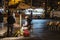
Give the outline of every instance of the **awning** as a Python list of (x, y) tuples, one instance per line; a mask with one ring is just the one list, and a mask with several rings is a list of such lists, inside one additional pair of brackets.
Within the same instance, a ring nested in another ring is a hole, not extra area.
[(32, 7), (31, 6), (24, 3), (20, 3), (18, 7), (16, 8), (25, 9)]

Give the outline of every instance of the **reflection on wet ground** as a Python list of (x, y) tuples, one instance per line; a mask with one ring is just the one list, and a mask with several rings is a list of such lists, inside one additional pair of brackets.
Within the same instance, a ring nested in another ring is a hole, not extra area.
[(54, 32), (47, 30), (46, 22), (47, 23), (49, 21), (58, 21), (56, 20), (41, 20), (35, 19), (37, 20), (32, 20), (32, 22), (33, 26), (32, 24), (33, 29), (33, 33), (32, 34), (36, 36), (36, 38), (40, 39), (39, 38), (42, 40), (60, 40), (60, 33), (58, 32)]
[(46, 23), (49, 21), (60, 21), (58, 20), (52, 20), (48, 19), (50, 20), (46, 19), (33, 19), (32, 22), (33, 26), (32, 24), (33, 31), (30, 33), (33, 35), (30, 35), (34, 37), (32, 37), (20, 39), (17, 40), (60, 40), (60, 32), (55, 31), (57, 32), (54, 31), (54, 32), (47, 29)]

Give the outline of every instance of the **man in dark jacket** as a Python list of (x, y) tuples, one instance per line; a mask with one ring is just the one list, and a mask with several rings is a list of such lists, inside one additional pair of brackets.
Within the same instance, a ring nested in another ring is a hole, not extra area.
[[(7, 28), (7, 36), (11, 35), (9, 34), (10, 32), (12, 36), (13, 32), (13, 25), (15, 22), (15, 20), (13, 16), (11, 15), (9, 15), (7, 19), (7, 25), (8, 23)], [(11, 31), (11, 32), (8, 31), (12, 30)]]

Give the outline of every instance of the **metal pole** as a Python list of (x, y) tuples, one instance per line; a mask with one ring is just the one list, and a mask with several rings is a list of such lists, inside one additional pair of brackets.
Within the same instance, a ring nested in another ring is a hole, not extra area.
[(3, 0), (2, 1), (2, 6), (3, 8), (4, 4)]
[(45, 2), (45, 19), (47, 16), (47, 0)]
[(32, 0), (31, 1), (31, 9), (32, 7)]
[(22, 18), (22, 14), (20, 14), (20, 27), (22, 27), (22, 22), (21, 24)]
[[(33, 15), (31, 10), (31, 12), (31, 19), (32, 21), (32, 17)], [(31, 9), (32, 7), (32, 0), (31, 1)]]

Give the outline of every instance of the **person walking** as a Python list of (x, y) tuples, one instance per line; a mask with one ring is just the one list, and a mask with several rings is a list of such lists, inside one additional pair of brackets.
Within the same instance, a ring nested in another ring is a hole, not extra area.
[(15, 22), (15, 21), (14, 17), (10, 14), (7, 19), (7, 34), (8, 38), (11, 32), (11, 36), (13, 33), (13, 25)]
[(28, 30), (29, 30), (33, 27), (30, 26), (32, 25), (31, 22), (31, 20), (32, 22), (31, 17), (27, 17), (28, 26)]

